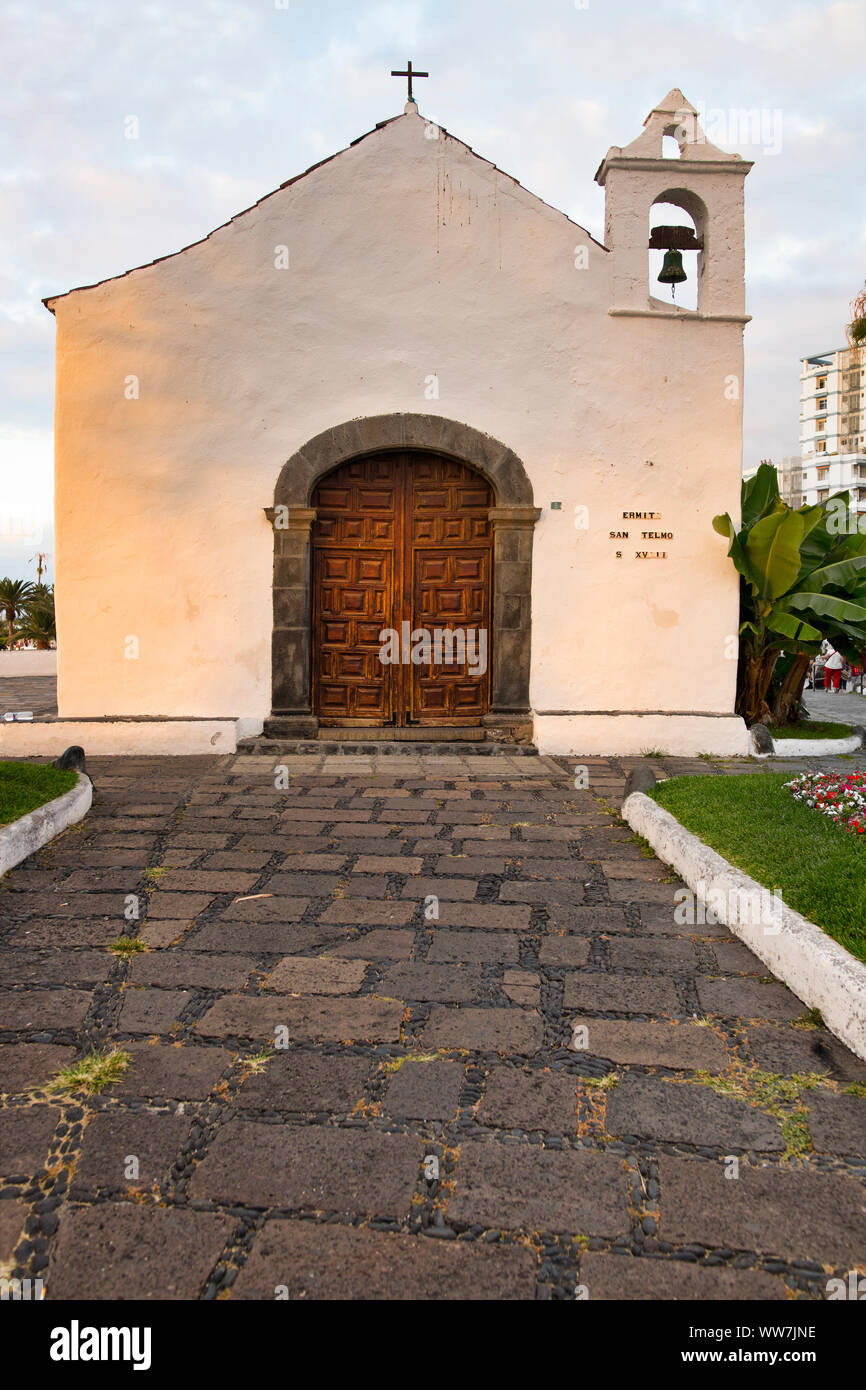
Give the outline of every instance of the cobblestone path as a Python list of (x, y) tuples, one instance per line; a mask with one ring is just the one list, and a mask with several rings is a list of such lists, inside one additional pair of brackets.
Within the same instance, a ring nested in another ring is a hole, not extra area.
[[(806, 1026), (805, 1008), (722, 926), (677, 924), (671, 873), (643, 851), (617, 816), (628, 760), (585, 760), (591, 789), (575, 791), (568, 760), (468, 754), (464, 757), (287, 758), (288, 786), (275, 790), (274, 757), (92, 759), (96, 799), (88, 818), (0, 884), (0, 1259), (4, 1273), (43, 1278), (46, 1298), (566, 1298), (695, 1299), (823, 1297), (828, 1275), (843, 1275), (866, 1255), (866, 1067), (823, 1029)], [(48, 1079), (92, 1046), (119, 1045), (133, 1059), (126, 1073), (97, 1096), (48, 1091)], [(137, 932), (147, 949), (124, 959), (107, 949), (118, 936)], [(721, 770), (704, 762), (666, 762), (668, 773)], [(574, 1025), (587, 1027), (585, 1051), (571, 1049)]]
[(56, 689), (56, 677), (34, 676), (32, 677), (0, 677), (0, 718), (7, 712), (31, 711), (37, 719), (57, 715)]

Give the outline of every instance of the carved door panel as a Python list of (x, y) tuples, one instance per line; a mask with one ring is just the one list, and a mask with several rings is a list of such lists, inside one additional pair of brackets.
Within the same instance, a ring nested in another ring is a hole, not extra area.
[[(489, 707), (489, 640), (492, 546), (487, 512), (493, 504), (491, 489), (480, 476), (458, 462), (427, 454), (405, 455), (388, 454), (353, 460), (322, 479), (311, 500), (318, 513), (313, 530), (313, 706), (322, 724), (476, 724)], [(395, 664), (381, 661), (384, 629), (399, 635), (402, 660)], [(429, 635), (431, 648), (415, 663), (406, 636), (421, 631)]]
[(410, 717), (413, 722), (444, 724), (479, 721), (489, 706), (489, 673), (490, 588), (492, 557), (489, 509), (494, 504), (490, 488), (480, 476), (456, 461), (420, 454), (413, 462), (407, 486), (410, 593), (413, 626), (432, 634), (441, 633), (440, 644), (434, 641), (433, 661), (411, 666)]
[(314, 551), (315, 586), (318, 599), (317, 656), (315, 671), (317, 679), (318, 712), (324, 720), (389, 722), (392, 714), (391, 670), (380, 661), (380, 631), (389, 625), (393, 588), (393, 552), (368, 550), (344, 551), (321, 549)]

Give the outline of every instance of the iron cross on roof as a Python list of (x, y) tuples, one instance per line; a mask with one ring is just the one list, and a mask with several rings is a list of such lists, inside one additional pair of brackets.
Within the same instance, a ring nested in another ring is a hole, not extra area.
[(408, 77), (408, 101), (414, 101), (412, 85), (413, 77), (429, 77), (429, 72), (413, 71), (412, 63), (410, 59), (407, 64), (407, 70), (401, 71), (391, 70), (391, 76)]

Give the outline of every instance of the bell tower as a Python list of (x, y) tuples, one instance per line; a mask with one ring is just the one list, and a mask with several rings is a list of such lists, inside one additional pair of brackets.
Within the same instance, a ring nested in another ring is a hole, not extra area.
[[(605, 243), (613, 254), (613, 297), (609, 312), (618, 315), (695, 319), (745, 323), (744, 252), (744, 179), (753, 165), (736, 154), (729, 154), (708, 141), (698, 121), (698, 112), (676, 88), (647, 116), (642, 134), (625, 147), (610, 147), (594, 178), (605, 190)], [(668, 250), (668, 283), (675, 283), (682, 250), (697, 250), (697, 309), (685, 309), (663, 299), (664, 284), (652, 295), (648, 288), (648, 249)], [(660, 203), (676, 205), (692, 220), (695, 229), (655, 228), (650, 239), (649, 220), (652, 207)], [(679, 149), (679, 158), (663, 157), (664, 137), (673, 137)]]

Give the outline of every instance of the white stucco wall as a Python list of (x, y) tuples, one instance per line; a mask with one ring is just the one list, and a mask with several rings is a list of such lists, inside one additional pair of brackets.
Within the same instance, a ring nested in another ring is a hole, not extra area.
[[(738, 582), (710, 518), (739, 508), (741, 404), (724, 390), (731, 373), (742, 379), (742, 324), (695, 318), (613, 316), (615, 257), (631, 253), (609, 225), (613, 253), (446, 134), (430, 140), (424, 119), (410, 112), (175, 257), (51, 302), (57, 317), (56, 552), (60, 716), (144, 715), (262, 718), (270, 709), (272, 537), (265, 515), (283, 461), (319, 432), (353, 417), (400, 412), (437, 413), (492, 434), (523, 459), (543, 514), (535, 531), (531, 698), (536, 711), (732, 711), (736, 665), (725, 645), (737, 630)], [(656, 511), (659, 523), (623, 522), (623, 511)], [(642, 529), (674, 532), (671, 542), (642, 541)], [(290, 269), (275, 269), (275, 247), (289, 247)], [(667, 560), (636, 560), (634, 550), (666, 550)], [(588, 529), (575, 529), (575, 507), (587, 508)], [(126, 399), (125, 381), (138, 378), (140, 398)], [(138, 659), (125, 657), (129, 636), (139, 639)], [(575, 268), (576, 249), (587, 248), (588, 267)], [(648, 208), (635, 223), (645, 243)], [(615, 530), (630, 530), (629, 541), (611, 542)], [(438, 377), (438, 400), (424, 383)], [(729, 197), (723, 172), (718, 196)]]

